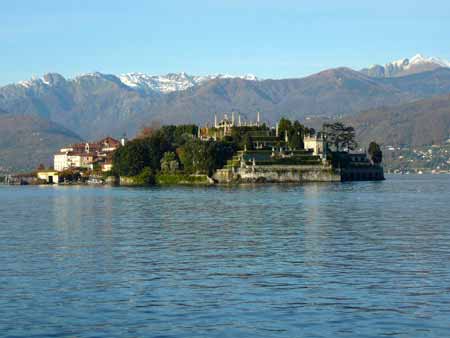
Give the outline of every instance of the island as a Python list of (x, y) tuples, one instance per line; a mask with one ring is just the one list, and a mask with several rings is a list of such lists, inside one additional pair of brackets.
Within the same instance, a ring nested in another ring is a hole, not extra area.
[(355, 129), (340, 122), (324, 124), (319, 132), (298, 122), (282, 118), (273, 127), (261, 122), (259, 111), (254, 121), (249, 121), (239, 114), (232, 112), (223, 114), (221, 120), (214, 114), (214, 123), (202, 126), (192, 125), (166, 125), (161, 127), (145, 126), (132, 141), (124, 137), (119, 140), (109, 137), (98, 141), (75, 144), (63, 148), (54, 155), (54, 168), (39, 167), (35, 174), (19, 177), (10, 177), (11, 182), (18, 184), (106, 184), (130, 186), (178, 184), (198, 185), (268, 183), (335, 182), (370, 180), (384, 180), (384, 173), (382, 163), (382, 153), (379, 145), (372, 141), (366, 151), (356, 151)]

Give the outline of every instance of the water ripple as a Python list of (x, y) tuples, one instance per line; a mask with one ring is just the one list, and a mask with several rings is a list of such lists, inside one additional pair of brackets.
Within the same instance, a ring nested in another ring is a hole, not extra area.
[(178, 187), (145, 189), (69, 187), (0, 187), (0, 336), (11, 337), (378, 337), (450, 337), (449, 317), (450, 313), (450, 232), (447, 207), (450, 196), (450, 177), (424, 175), (420, 177), (390, 177), (386, 182), (364, 182), (337, 184), (273, 185), (202, 188)]

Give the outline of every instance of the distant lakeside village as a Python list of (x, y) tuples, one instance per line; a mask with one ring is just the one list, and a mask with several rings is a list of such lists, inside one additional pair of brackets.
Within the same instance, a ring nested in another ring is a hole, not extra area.
[(102, 184), (131, 186), (177, 184), (190, 184), (211, 185), (218, 184), (332, 182), (364, 180), (383, 180), (382, 153), (379, 145), (373, 141), (366, 152), (354, 152), (357, 147), (354, 129), (339, 122), (324, 125), (319, 132), (298, 122), (282, 118), (273, 127), (261, 121), (261, 115), (258, 111), (255, 121), (248, 121), (238, 113), (232, 112), (219, 115), (214, 113), (214, 122), (201, 127), (196, 125), (169, 125), (158, 128), (144, 127), (134, 140), (107, 137), (98, 141), (67, 145), (54, 154), (52, 169), (41, 166), (32, 174), (10, 175), (5, 178), (4, 184)]

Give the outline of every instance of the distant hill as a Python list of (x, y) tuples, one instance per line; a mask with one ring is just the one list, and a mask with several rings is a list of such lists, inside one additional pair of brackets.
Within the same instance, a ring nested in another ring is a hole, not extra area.
[(253, 119), (257, 110), (261, 111), (264, 120), (272, 122), (283, 116), (291, 117), (348, 115), (371, 108), (404, 103), (423, 98), (450, 93), (450, 69), (441, 68), (428, 72), (396, 78), (374, 78), (347, 68), (337, 68), (299, 79), (267, 80), (258, 80), (254, 78), (234, 78), (220, 77), (207, 80), (183, 90), (166, 93), (149, 89), (127, 85), (118, 77), (99, 73), (87, 74), (68, 80), (57, 74), (47, 74), (42, 78), (0, 88), (0, 108), (15, 114), (34, 114), (55, 122), (75, 132), (86, 139), (95, 139), (109, 134), (120, 135), (124, 132), (131, 136), (145, 123), (155, 120), (165, 123), (203, 123), (212, 120), (213, 113), (235, 110), (247, 115), (249, 119)]
[[(363, 111), (383, 111), (383, 107), (390, 106), (403, 107), (403, 104), (450, 93), (450, 68), (440, 67), (435, 69), (406, 76), (375, 78), (347, 68), (330, 69), (304, 78), (273, 80), (262, 80), (252, 76), (235, 77), (227, 76), (215, 76), (197, 77), (184, 74), (169, 74), (163, 77), (147, 77), (137, 74), (129, 74), (121, 77), (98, 73), (85, 74), (72, 79), (66, 79), (59, 74), (49, 73), (40, 78), (0, 87), (0, 124), (0, 166), (8, 165), (15, 168), (31, 168), (41, 161), (48, 161), (50, 154), (63, 144), (71, 143), (80, 138), (92, 140), (109, 135), (118, 137), (125, 133), (132, 138), (143, 125), (155, 121), (165, 124), (176, 123), (212, 123), (214, 112), (239, 111), (245, 119), (253, 120), (260, 110), (263, 121), (273, 123), (282, 116), (297, 119), (304, 119), (307, 124), (317, 118), (345, 118)], [(413, 142), (427, 142), (432, 140), (413, 136)], [(397, 142), (409, 142), (409, 138), (401, 136)], [(445, 136), (436, 134), (433, 138), (440, 139)]]
[(264, 119), (273, 122), (284, 116), (295, 118), (310, 115), (326, 115), (347, 114), (371, 107), (402, 102), (412, 99), (409, 94), (398, 90), (388, 83), (370, 78), (348, 68), (338, 68), (329, 70), (301, 79), (267, 80), (255, 82), (238, 79), (222, 79), (209, 82), (200, 87), (173, 95), (154, 106), (154, 118), (169, 122), (186, 122), (191, 121), (200, 122), (211, 121), (213, 111), (223, 112), (234, 109), (247, 114), (253, 119), (259, 109)]
[(0, 172), (7, 172), (34, 170), (41, 162), (47, 166), (52, 165), (52, 156), (55, 151), (64, 145), (78, 142), (82, 139), (71, 131), (55, 123), (38, 116), (26, 115), (12, 115), (5, 112), (0, 113)]
[(345, 122), (351, 124), (356, 128), (358, 139), (363, 146), (367, 146), (369, 142), (373, 140), (385, 145), (397, 145), (406, 144), (414, 146), (418, 146), (434, 144), (443, 144), (450, 136), (450, 95), (446, 95), (386, 108), (369, 110), (345, 119)]

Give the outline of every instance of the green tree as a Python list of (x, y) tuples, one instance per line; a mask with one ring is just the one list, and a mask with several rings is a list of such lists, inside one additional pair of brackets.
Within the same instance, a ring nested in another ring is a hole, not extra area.
[(112, 173), (117, 176), (137, 176), (143, 173), (144, 170), (150, 170), (152, 175), (161, 170), (165, 172), (173, 172), (179, 169), (179, 159), (186, 173), (200, 173), (211, 174), (213, 170), (223, 166), (226, 162), (236, 151), (237, 147), (232, 137), (227, 141), (216, 142), (212, 141), (204, 142), (194, 137), (198, 130), (196, 125), (182, 125), (180, 126), (164, 126), (151, 132), (148, 136), (138, 138), (117, 149), (113, 155), (113, 168)]
[(261, 126), (249, 126), (233, 127), (231, 131), (231, 137), (226, 137), (222, 140), (230, 143), (234, 143), (238, 149), (243, 150), (245, 145), (247, 146), (247, 149), (252, 149), (253, 147), (252, 135), (259, 134), (267, 134), (269, 129), (265, 124)]
[(160, 167), (160, 163), (164, 153), (173, 149), (170, 143), (162, 133), (158, 133), (145, 140), (147, 148), (148, 163), (150, 168), (154, 171), (159, 171)]
[(191, 124), (187, 125), (181, 125), (177, 126), (175, 132), (174, 136), (175, 140), (174, 140), (176, 145), (181, 145), (187, 141), (188, 140), (193, 138), (193, 137), (197, 136), (198, 132), (198, 126)]
[(285, 118), (281, 118), (279, 122), (278, 127), (279, 135), (283, 138), (286, 132), (288, 136), (288, 144), (290, 148), (295, 149), (303, 149), (304, 145), (303, 140), (304, 136), (308, 129), (297, 120), (293, 122)]
[(177, 153), (180, 160), (186, 173), (198, 173), (211, 175), (214, 170), (223, 167), (228, 159), (231, 158), (236, 150), (235, 143), (210, 141), (204, 142), (197, 140), (192, 140), (187, 142), (181, 147), (177, 149)]
[(135, 181), (137, 184), (144, 185), (151, 185), (155, 184), (155, 176), (153, 170), (149, 167), (144, 167), (141, 172), (137, 175), (135, 177)]
[(124, 146), (119, 148), (114, 152), (113, 157), (113, 173), (118, 176), (134, 176), (139, 174), (143, 169), (145, 167), (149, 165), (148, 146), (146, 143), (146, 139), (136, 139), (129, 142)]
[(231, 159), (237, 150), (237, 145), (233, 142), (226, 142), (222, 141), (220, 142), (216, 142), (215, 145), (215, 158), (214, 169), (222, 168), (227, 162), (230, 158)]
[(252, 150), (253, 148), (253, 140), (250, 134), (249, 133), (245, 133), (242, 139), (242, 149)]
[(316, 130), (313, 128), (305, 128), (305, 132), (307, 135), (314, 136), (316, 134)]
[(294, 130), (290, 135), (289, 137), (289, 141), (288, 143), (290, 148), (295, 149), (302, 149), (304, 145), (303, 140), (303, 133)]
[(296, 119), (293, 124), (290, 133), (289, 142), (289, 146), (294, 149), (302, 149), (304, 148), (304, 144), (303, 142), (304, 136), (307, 130), (307, 128), (298, 121)]
[(380, 164), (382, 161), (383, 155), (382, 157), (382, 152), (380, 146), (375, 142), (373, 141), (369, 144), (368, 153), (371, 160), (374, 164)]
[(168, 125), (162, 127), (159, 131), (162, 135), (165, 140), (176, 148), (177, 147), (182, 145), (188, 140), (193, 138), (197, 135), (198, 131), (198, 127), (195, 125), (177, 125), (179, 126), (172, 125)]
[(171, 173), (176, 172), (179, 168), (179, 163), (176, 154), (170, 151), (165, 153), (164, 154), (161, 160), (161, 170), (162, 172)]
[(177, 149), (177, 154), (180, 160), (184, 170), (187, 173), (194, 173), (198, 171), (199, 165), (199, 160), (201, 156), (202, 150), (202, 142), (198, 140), (192, 140), (187, 142), (182, 146)]
[(175, 135), (177, 127), (174, 125), (165, 125), (164, 127), (163, 125), (159, 131), (159, 132), (164, 138), (167, 142), (171, 144), (175, 143)]
[(167, 140), (167, 135), (160, 131), (158, 131), (151, 134), (151, 136), (143, 138), (139, 138), (129, 142), (124, 146), (117, 149), (113, 155), (113, 174), (119, 176), (136, 176), (146, 167), (148, 167), (155, 172), (160, 170), (160, 162), (162, 157), (165, 152), (173, 149), (171, 145)]
[(355, 138), (355, 132), (354, 128), (350, 126), (346, 126), (340, 122), (336, 122), (332, 124), (323, 124), (323, 132), (328, 142), (333, 145), (336, 151), (340, 151), (343, 149), (348, 150), (352, 150), (356, 149), (357, 145)]
[(280, 136), (284, 136), (285, 131), (287, 131), (289, 135), (289, 133), (291, 130), (292, 126), (292, 122), (288, 119), (284, 118), (281, 118), (278, 123), (278, 128), (279, 134)]

